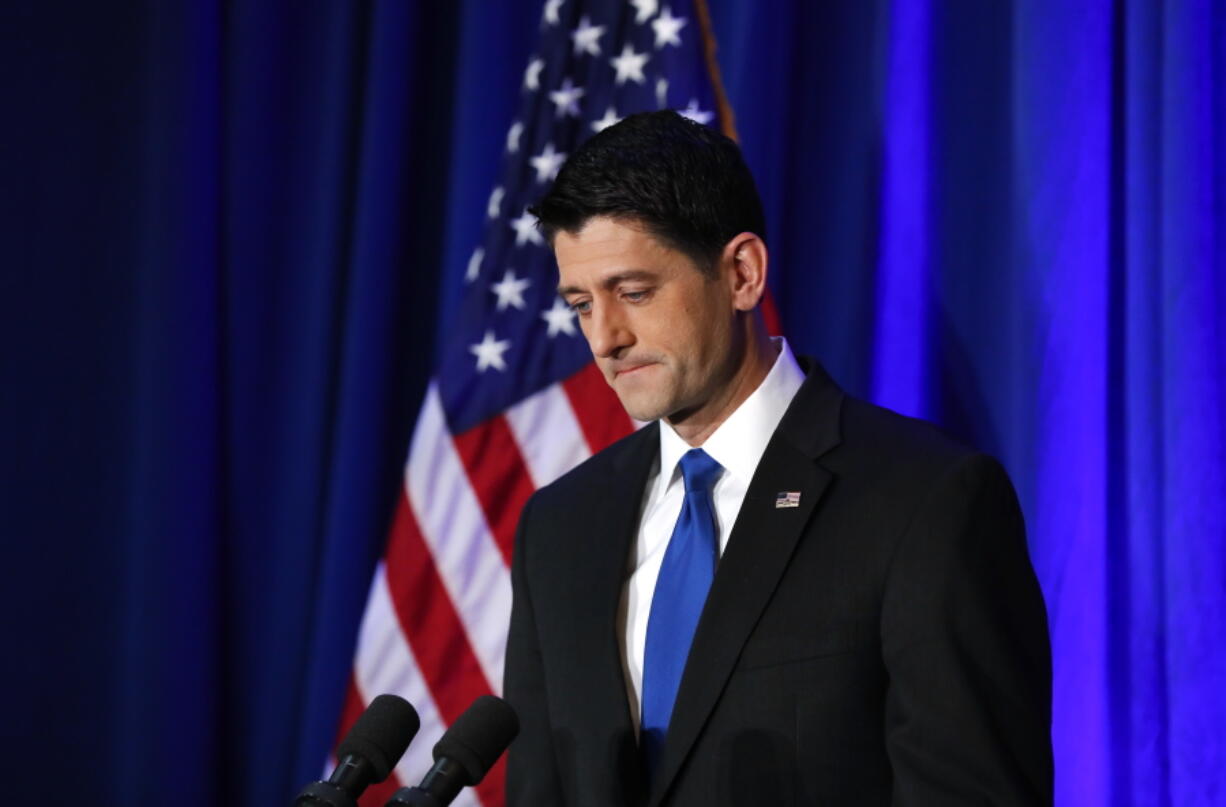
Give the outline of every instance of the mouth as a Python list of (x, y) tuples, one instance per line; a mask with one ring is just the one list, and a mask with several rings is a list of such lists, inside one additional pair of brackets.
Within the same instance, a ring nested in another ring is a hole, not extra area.
[(651, 362), (618, 368), (614, 372), (614, 379), (632, 375), (645, 368), (652, 366)]

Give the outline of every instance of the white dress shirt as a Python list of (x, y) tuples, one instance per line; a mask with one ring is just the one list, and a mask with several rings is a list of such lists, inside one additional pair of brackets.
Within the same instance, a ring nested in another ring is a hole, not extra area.
[[(659, 422), (659, 460), (646, 481), (638, 532), (630, 554), (618, 614), (621, 657), (632, 719), (637, 731), (640, 719), (643, 666), (648, 620), (655, 586), (667, 547), (684, 500), (684, 486), (679, 466), (682, 455), (692, 448), (664, 421)], [(771, 339), (778, 347), (778, 355), (770, 372), (754, 392), (709, 436), (701, 448), (725, 469), (713, 487), (713, 497), (721, 558), (753, 475), (773, 433), (805, 378), (784, 338)]]

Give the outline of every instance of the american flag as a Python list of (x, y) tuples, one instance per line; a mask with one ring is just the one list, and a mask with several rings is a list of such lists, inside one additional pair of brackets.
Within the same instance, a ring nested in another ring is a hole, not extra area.
[[(421, 718), (421, 732), (386, 783), (367, 790), (362, 805), (382, 805), (397, 787), (416, 783), (431, 765), (430, 748), (444, 730), (478, 695), (501, 692), (506, 634), (511, 606), (510, 564), (514, 533), (521, 508), (532, 492), (635, 428), (595, 366), (573, 314), (555, 293), (557, 267), (527, 207), (542, 196), (570, 152), (587, 137), (633, 112), (672, 108), (699, 122), (732, 128), (712, 77), (713, 56), (703, 0), (547, 0), (541, 13), (539, 44), (523, 72), (519, 110), (507, 133), (500, 180), (488, 198), (482, 239), (463, 268), (466, 289), (417, 420), (404, 473), (403, 486), (384, 555), (376, 569), (360, 631), (339, 734), (343, 735), (373, 697), (389, 691), (413, 702)], [(455, 804), (503, 805), (504, 765), (501, 761), (476, 789), (462, 793)]]

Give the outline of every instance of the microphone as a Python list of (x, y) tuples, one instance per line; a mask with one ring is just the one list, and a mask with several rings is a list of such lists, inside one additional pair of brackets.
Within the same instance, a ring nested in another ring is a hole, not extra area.
[(385, 780), (418, 730), (420, 723), (417, 713), (408, 701), (393, 694), (382, 694), (374, 698), (366, 710), (357, 720), (337, 749), (338, 765), (329, 779), (307, 785), (298, 795), (293, 807), (357, 807), (357, 799), (370, 784)]
[(446, 807), (464, 787), (478, 784), (518, 733), (519, 723), (515, 711), (504, 701), (490, 694), (478, 698), (452, 725), (433, 748), (434, 765), (416, 788), (400, 788), (384, 807)]

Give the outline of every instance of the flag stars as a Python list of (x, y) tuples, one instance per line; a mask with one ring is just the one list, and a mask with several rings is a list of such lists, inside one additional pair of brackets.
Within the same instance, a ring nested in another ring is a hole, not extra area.
[(601, 132), (606, 128), (620, 122), (621, 118), (618, 117), (613, 106), (609, 106), (606, 111), (605, 115), (601, 119), (594, 121), (590, 124), (594, 132)]
[(491, 285), (490, 289), (497, 297), (496, 309), (500, 311), (505, 310), (508, 306), (523, 310), (525, 306), (524, 291), (531, 285), (531, 281), (525, 278), (516, 278), (513, 269), (507, 269), (501, 281)]
[(651, 22), (655, 37), (655, 49), (661, 49), (666, 45), (681, 46), (681, 41), (679, 34), (680, 30), (687, 22), (686, 18), (673, 17), (669, 6), (665, 6), (659, 16)]
[(524, 88), (535, 91), (540, 88), (540, 74), (545, 65), (544, 60), (537, 58), (533, 58), (529, 63), (525, 71), (524, 78)]
[(510, 341), (496, 339), (492, 330), (487, 330), (482, 341), (469, 347), (469, 352), (476, 356), (476, 370), (483, 373), (491, 367), (499, 371), (505, 371), (507, 367), (504, 355), (511, 346)]
[(585, 93), (585, 89), (581, 87), (575, 87), (569, 77), (563, 80), (562, 86), (558, 89), (549, 93), (550, 100), (556, 105), (556, 118), (561, 118), (567, 115), (575, 117), (580, 117), (579, 100)]
[(465, 282), (471, 283), (478, 277), (484, 257), (484, 248), (477, 247), (474, 251), (467, 264), (465, 275)]
[(539, 183), (553, 180), (567, 157), (566, 153), (555, 152), (552, 142), (546, 144), (542, 153), (530, 159), (531, 164), (536, 172), (536, 181)]
[(522, 246), (526, 243), (530, 242), (537, 245), (544, 245), (544, 240), (537, 227), (536, 218), (525, 209), (518, 217), (510, 222), (510, 226), (516, 231), (516, 246)]
[(704, 111), (699, 108), (697, 99), (692, 99), (685, 109), (678, 110), (679, 114), (702, 125), (709, 124), (713, 118), (713, 113), (709, 111)]
[(658, 78), (655, 89), (656, 95), (657, 107), (663, 110), (667, 105), (667, 96), (669, 84), (666, 78)]
[(630, 4), (636, 9), (636, 13), (635, 22), (641, 24), (655, 14), (658, 8), (658, 0), (630, 0)]
[(601, 52), (599, 41), (605, 30), (605, 26), (592, 26), (589, 16), (585, 15), (581, 19), (577, 28), (570, 35), (574, 44), (574, 55), (585, 53), (592, 56), (599, 56)]
[(552, 339), (561, 333), (571, 336), (577, 335), (574, 323), (575, 313), (562, 299), (555, 297), (553, 305), (549, 310), (542, 312), (541, 317), (547, 324), (547, 336)]
[(543, 19), (546, 24), (551, 26), (559, 24), (559, 10), (566, 0), (547, 0), (544, 8)]
[(487, 218), (497, 218), (501, 213), (501, 207), (505, 192), (503, 187), (497, 186), (492, 191), (487, 204)]
[(506, 148), (509, 153), (517, 153), (519, 149), (520, 139), (524, 129), (523, 122), (515, 121), (508, 131), (506, 141)]
[(647, 53), (635, 53), (631, 45), (628, 43), (624, 45), (622, 53), (610, 60), (616, 72), (615, 84), (619, 86), (630, 80), (640, 84), (645, 82), (643, 69), (648, 59)]

